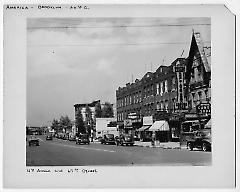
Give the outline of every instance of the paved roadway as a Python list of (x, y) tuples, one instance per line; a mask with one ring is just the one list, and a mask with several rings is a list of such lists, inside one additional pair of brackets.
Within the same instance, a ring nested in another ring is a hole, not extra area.
[(46, 141), (44, 136), (37, 136), (40, 140), (40, 146), (30, 146), (26, 145), (26, 162), (27, 166), (73, 166), (96, 165), (100, 166), (117, 165), (130, 165), (128, 166), (137, 165), (211, 165), (212, 152), (193, 151), (189, 151), (185, 149), (170, 149), (154, 148), (135, 146), (125, 146), (107, 145), (103, 145), (99, 143), (90, 143), (90, 145), (76, 145), (74, 141), (70, 141), (53, 138), (53, 141)]

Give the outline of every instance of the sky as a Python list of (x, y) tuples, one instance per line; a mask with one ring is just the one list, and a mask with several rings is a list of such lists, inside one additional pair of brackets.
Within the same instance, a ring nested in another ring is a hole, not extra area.
[(161, 65), (170, 65), (176, 58), (188, 56), (193, 30), (200, 33), (203, 41), (205, 45), (210, 45), (211, 41), (211, 20), (208, 18), (194, 18), (31, 18), (27, 20), (27, 125), (32, 126), (41, 126), (50, 125), (53, 119), (58, 119), (62, 116), (68, 115), (70, 119), (74, 120), (74, 104), (79, 103), (87, 103), (99, 99), (103, 102), (117, 103), (115, 94), (118, 87), (123, 87), (129, 82), (135, 81), (136, 78), (141, 79), (147, 71), (155, 71)]

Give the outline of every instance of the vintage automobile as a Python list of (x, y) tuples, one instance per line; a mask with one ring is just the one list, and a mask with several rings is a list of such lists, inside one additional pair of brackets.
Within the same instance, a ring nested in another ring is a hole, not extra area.
[(28, 139), (28, 145), (30, 146), (34, 145), (37, 146), (41, 145), (39, 143), (39, 139), (34, 135), (32, 136)]
[(72, 136), (69, 136), (68, 140), (71, 141), (76, 141), (76, 137), (74, 135), (70, 135)]
[(136, 135), (134, 135), (134, 141), (140, 141), (140, 138)]
[(115, 144), (116, 140), (115, 142), (114, 134), (104, 134), (101, 140), (101, 144)]
[(76, 138), (76, 144), (82, 144), (80, 143), (87, 144), (88, 144), (89, 146), (90, 142), (88, 134), (81, 134), (77, 137)]
[(51, 134), (46, 136), (46, 140), (53, 140), (53, 136)]
[(128, 134), (122, 134), (124, 135), (120, 135), (119, 139), (119, 143), (118, 141), (117, 145), (122, 145), (120, 146), (126, 145), (127, 146), (128, 145), (133, 146), (134, 144), (134, 137), (132, 135)]
[(200, 150), (207, 151), (211, 151), (211, 142), (212, 144), (211, 137), (211, 129), (201, 129), (203, 130), (199, 130), (195, 132), (194, 137), (188, 139), (187, 142), (187, 147), (189, 150), (193, 150), (195, 148), (202, 149)]

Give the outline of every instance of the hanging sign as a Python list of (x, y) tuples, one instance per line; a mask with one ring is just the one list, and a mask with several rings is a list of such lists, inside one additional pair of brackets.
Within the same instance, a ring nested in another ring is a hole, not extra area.
[(186, 67), (184, 65), (180, 64), (179, 60), (176, 65), (173, 69), (176, 74), (178, 83), (177, 90), (177, 102), (175, 104), (176, 109), (179, 110), (183, 110), (187, 109), (187, 102), (185, 101), (184, 92), (184, 74), (186, 71)]

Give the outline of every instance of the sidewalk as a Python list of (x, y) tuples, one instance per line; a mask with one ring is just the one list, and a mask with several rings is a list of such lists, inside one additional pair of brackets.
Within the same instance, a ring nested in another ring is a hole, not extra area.
[(168, 142), (160, 143), (156, 143), (154, 144), (156, 145), (152, 146), (151, 142), (147, 142), (135, 141), (135, 146), (146, 147), (158, 148), (169, 149), (181, 149), (180, 144), (179, 142)]
[[(135, 141), (134, 144), (134, 146), (145, 147), (157, 148), (170, 149), (182, 149), (180, 148), (184, 149), (185, 148), (180, 147), (180, 143), (178, 142), (168, 142), (160, 143), (156, 143), (154, 144), (156, 145), (152, 146), (151, 142), (145, 142), (139, 141)], [(92, 140), (94, 141), (90, 143), (101, 143), (101, 142), (97, 140)]]

